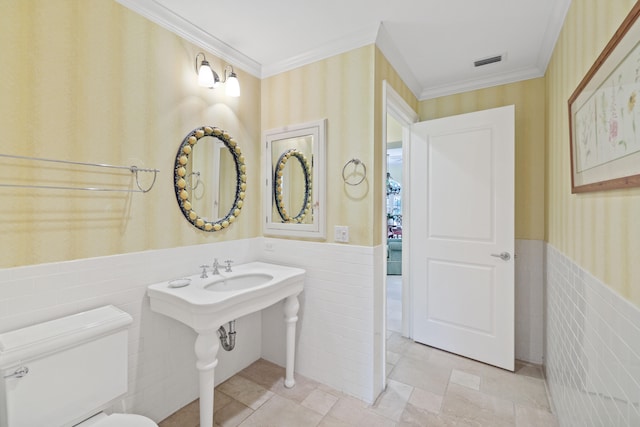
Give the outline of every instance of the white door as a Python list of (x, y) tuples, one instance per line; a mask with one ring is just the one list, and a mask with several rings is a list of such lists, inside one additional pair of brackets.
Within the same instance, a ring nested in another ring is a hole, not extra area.
[(416, 341), (509, 370), (514, 368), (514, 106), (509, 106), (418, 123), (412, 126), (410, 146), (410, 201), (411, 235), (409, 251), (411, 288), (413, 293), (413, 333)]

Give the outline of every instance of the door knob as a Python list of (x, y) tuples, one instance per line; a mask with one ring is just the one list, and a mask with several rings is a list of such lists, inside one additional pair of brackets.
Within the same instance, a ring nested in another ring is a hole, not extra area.
[(511, 259), (511, 255), (507, 252), (502, 252), (499, 254), (491, 254), (491, 256), (500, 258), (504, 261), (508, 261)]

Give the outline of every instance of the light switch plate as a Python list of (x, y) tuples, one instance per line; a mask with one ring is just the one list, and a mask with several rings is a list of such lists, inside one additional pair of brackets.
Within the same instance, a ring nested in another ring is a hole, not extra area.
[(347, 226), (335, 226), (334, 231), (334, 242), (348, 243), (349, 241), (349, 227)]

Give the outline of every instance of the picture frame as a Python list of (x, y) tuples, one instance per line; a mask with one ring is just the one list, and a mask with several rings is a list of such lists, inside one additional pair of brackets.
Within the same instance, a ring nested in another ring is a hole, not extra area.
[(640, 186), (640, 19), (640, 3), (637, 3), (630, 12), (568, 100), (570, 136), (571, 179), (572, 193), (579, 193), (627, 188)]

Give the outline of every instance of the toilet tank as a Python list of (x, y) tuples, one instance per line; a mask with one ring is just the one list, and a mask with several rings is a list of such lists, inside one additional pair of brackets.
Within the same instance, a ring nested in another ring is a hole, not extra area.
[[(129, 314), (110, 305), (0, 334), (0, 427), (55, 427), (70, 426), (105, 408), (127, 391), (128, 338), (127, 329), (133, 320)], [(23, 377), (15, 373), (28, 370)]]

